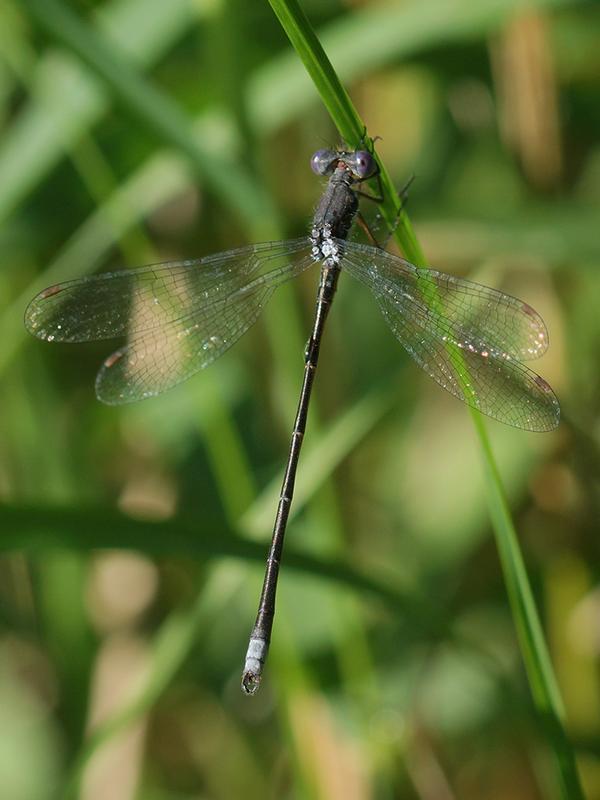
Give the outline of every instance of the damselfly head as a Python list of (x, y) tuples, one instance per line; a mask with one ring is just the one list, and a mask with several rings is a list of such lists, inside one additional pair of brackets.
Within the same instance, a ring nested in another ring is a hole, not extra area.
[(365, 150), (350, 151), (321, 149), (314, 153), (311, 159), (311, 168), (318, 176), (329, 176), (341, 162), (348, 170), (356, 181), (365, 180), (377, 174), (378, 168), (377, 163), (371, 153)]

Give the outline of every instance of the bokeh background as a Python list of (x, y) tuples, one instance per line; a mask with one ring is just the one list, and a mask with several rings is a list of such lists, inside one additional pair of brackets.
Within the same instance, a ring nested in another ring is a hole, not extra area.
[[(260, 322), (218, 364), (162, 397), (123, 408), (105, 408), (94, 399), (93, 376), (112, 345), (61, 346), (36, 342), (22, 328), (26, 301), (47, 284), (103, 270), (204, 255), (250, 242), (303, 235), (321, 188), (308, 166), (312, 151), (338, 141), (323, 107), (267, 3), (238, 0), (4, 0), (0, 6), (0, 547), (0, 795), (8, 800), (56, 797), (167, 800), (260, 798), (529, 800), (556, 797), (556, 781), (524, 673), (489, 521), (478, 447), (467, 410), (419, 372), (392, 336), (366, 289), (343, 277), (328, 327), (299, 475), (267, 678), (256, 698), (243, 697), (238, 687), (297, 399), (317, 280), (315, 271), (278, 290)], [(595, 4), (582, 2), (305, 0), (303, 5), (399, 187), (414, 173), (408, 209), (430, 265), (519, 295), (542, 313), (550, 330), (551, 348), (536, 367), (558, 392), (565, 417), (556, 433), (535, 435), (488, 423), (566, 708), (568, 728), (589, 798), (600, 798), (600, 589), (598, 585), (600, 386), (600, 12)]]

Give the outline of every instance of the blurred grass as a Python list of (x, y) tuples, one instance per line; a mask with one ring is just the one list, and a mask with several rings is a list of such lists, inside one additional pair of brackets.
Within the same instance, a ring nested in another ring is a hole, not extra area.
[[(3, 404), (0, 457), (4, 557), (2, 686), (31, 703), (28, 719), (44, 718), (32, 758), (48, 780), (26, 781), (21, 752), (0, 777), (12, 796), (47, 797), (65, 775), (83, 777), (83, 796), (101, 776), (141, 796), (265, 796), (333, 797), (330, 776), (337, 775), (342, 796), (430, 797), (430, 776), (443, 780), (447, 797), (552, 796), (551, 781), (515, 658), (515, 646), (489, 535), (481, 470), (463, 409), (415, 374), (362, 292), (343, 282), (332, 318), (300, 473), (304, 483), (291, 530), (268, 687), (251, 708), (238, 696), (237, 673), (260, 582), (261, 548), (243, 536), (267, 534), (272, 487), (277, 485), (300, 378), (302, 349), (315, 292), (310, 277), (280, 292), (259, 329), (211, 371), (159, 400), (114, 413), (95, 404), (91, 382), (105, 348), (45, 348), (26, 340), (20, 321), (25, 301), (41, 286), (105, 266), (208, 253), (247, 241), (302, 232), (319, 191), (304, 164), (330, 132), (310, 83), (266, 7), (242, 3), (128, 2), (69, 5), (79, 21), (68, 51), (53, 44), (40, 19), (68, 6), (4, 3), (0, 9), (0, 234), (6, 256), (0, 276), (0, 388)], [(559, 678), (588, 796), (598, 793), (599, 709), (593, 686), (577, 677), (597, 667), (594, 588), (597, 581), (598, 453), (598, 246), (594, 231), (600, 194), (598, 149), (597, 13), (586, 3), (540, 3), (523, 16), (516, 2), (428, 3), (305, 6), (333, 63), (374, 134), (396, 185), (418, 172), (408, 208), (434, 264), (504, 286), (540, 308), (551, 330), (551, 350), (539, 370), (550, 378), (575, 424), (548, 438), (489, 428), (552, 647), (560, 646)], [(103, 709), (102, 672), (119, 643), (150, 643), (143, 694), (125, 688), (134, 663), (126, 660), (113, 678), (114, 720), (131, 708), (146, 729), (146, 746), (126, 758), (127, 768), (101, 766), (111, 749), (126, 752)], [(524, 123), (507, 133), (507, 119), (548, 119), (547, 91), (559, 92), (561, 174), (551, 190), (538, 186), (528, 166)], [(431, 628), (402, 605), (372, 602), (367, 576), (385, 591), (397, 586), (411, 609), (424, 597), (441, 616)], [(145, 572), (119, 583), (119, 554), (102, 561), (89, 553), (92, 543), (142, 553)], [(138, 610), (106, 614), (119, 597), (141, 598), (142, 574), (154, 575), (155, 588)], [(248, 207), (219, 189), (222, 168), (259, 200)], [(589, 576), (569, 592), (573, 566), (587, 564)], [(132, 521), (130, 514), (165, 518), (159, 527)], [(350, 569), (344, 593), (333, 564)], [(7, 707), (3, 731), (15, 730), (16, 714)], [(531, 76), (539, 92), (523, 106)], [(402, 392), (391, 381), (400, 363)], [(112, 80), (112, 89), (95, 75), (96, 67)], [(90, 723), (104, 741), (83, 734)], [(175, 115), (152, 120), (158, 108)], [(571, 568), (559, 570), (567, 551)]]

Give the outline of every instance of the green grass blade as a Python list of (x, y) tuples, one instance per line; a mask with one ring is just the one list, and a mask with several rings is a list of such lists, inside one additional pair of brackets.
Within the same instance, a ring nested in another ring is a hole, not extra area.
[[(517, 13), (522, 7), (522, 0), (497, 0), (475, 4), (468, 0), (428, 0), (428, 3), (418, 2), (363, 4), (353, 7), (352, 13), (336, 17), (319, 29), (319, 40), (335, 66), (337, 75), (348, 82), (367, 76), (391, 63), (412, 57), (437, 46), (483, 39), (498, 29), (510, 15)], [(300, 69), (296, 55), (289, 51), (284, 51), (260, 67), (249, 79), (248, 103), (255, 126), (271, 130), (282, 127), (314, 104), (314, 89)], [(574, 0), (538, 0), (529, 7), (551, 8), (575, 5)], [(289, 96), (294, 96), (294, 104), (289, 103)]]
[[(0, 47), (18, 78), (27, 88), (28, 98), (11, 124), (4, 130), (0, 143), (0, 220), (8, 217), (22, 200), (37, 186), (77, 140), (91, 129), (109, 105), (109, 98), (101, 85), (89, 74), (79, 69), (79, 64), (68, 55), (50, 48), (38, 58), (30, 70), (15, 57), (9, 60), (9, 47), (14, 45), (14, 25), (9, 27), (5, 18), (0, 18)], [(167, 6), (159, 0), (113, 0), (102, 7), (97, 26), (108, 35), (116, 38), (126, 57), (132, 60), (138, 68), (152, 68), (200, 16), (200, 8), (192, 14), (188, 0), (172, 0)], [(136, 33), (135, 37), (128, 35), (133, 29)]]
[[(291, 42), (301, 58), (343, 140), (351, 146), (356, 146), (362, 139), (366, 131), (366, 126), (361, 120), (302, 9), (296, 0), (269, 0)], [(406, 214), (401, 210), (402, 204), (388, 173), (381, 161), (377, 157), (384, 193), (384, 200), (380, 207), (383, 217), (391, 228), (400, 214), (394, 235), (403, 251), (413, 263), (424, 264), (424, 256)]]
[[(583, 794), (578, 775), (573, 751), (564, 729), (562, 704), (520, 550), (499, 474), (483, 422), (477, 412), (471, 411), (486, 469), (490, 514), (495, 534), (520, 646), (533, 696), (547, 738), (554, 755), (562, 797), (578, 800)], [(319, 42), (308, 20), (296, 0), (269, 0), (293, 45), (304, 64), (341, 135), (349, 145), (357, 145), (366, 129)], [(409, 259), (421, 265), (425, 260), (406, 214), (402, 212), (400, 223), (396, 232), (396, 238)], [(393, 219), (401, 201), (381, 164), (386, 200), (381, 210), (385, 219)]]
[(486, 484), (489, 506), (509, 600), (532, 695), (547, 738), (551, 745), (557, 765), (558, 778), (562, 797), (583, 800), (584, 796), (580, 782), (573, 750), (564, 727), (564, 708), (525, 567), (516, 532), (512, 521), (495, 459), (487, 436), (481, 425), (481, 417), (473, 411), (474, 423), (481, 442), (483, 461), (487, 477)]
[[(118, 511), (96, 506), (39, 505), (35, 506), (0, 504), (0, 522), (3, 532), (0, 542), (0, 552), (11, 552), (17, 550), (34, 554), (64, 550), (88, 553), (92, 550), (105, 549), (139, 550), (153, 556), (161, 556), (177, 554), (201, 558), (233, 558), (255, 562), (262, 566), (264, 562), (264, 544), (240, 537), (222, 518), (208, 523), (205, 535), (197, 536), (197, 520), (178, 517), (165, 521), (152, 521), (136, 519)], [(286, 564), (293, 569), (339, 582), (354, 590), (371, 592), (397, 608), (405, 609), (411, 602), (399, 590), (390, 588), (336, 560), (328, 561), (292, 551), (286, 557)]]
[(159, 138), (187, 156), (201, 177), (235, 210), (242, 220), (259, 229), (262, 221), (269, 213), (269, 202), (265, 194), (250, 177), (241, 165), (227, 164), (214, 159), (193, 136), (192, 122), (179, 106), (142, 77), (116, 44), (101, 36), (89, 25), (80, 19), (60, 0), (25, 0), (24, 5), (32, 16), (51, 36), (77, 56), (104, 80), (126, 111), (139, 117)]

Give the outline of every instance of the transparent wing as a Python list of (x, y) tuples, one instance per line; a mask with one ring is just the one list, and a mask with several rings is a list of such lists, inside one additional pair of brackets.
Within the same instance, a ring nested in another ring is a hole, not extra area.
[[(547, 342), (545, 327), (537, 314), (519, 300), (483, 286), (430, 270), (419, 270), (408, 262), (373, 248), (347, 244), (342, 267), (371, 288), (392, 331), (421, 368), (450, 393), (483, 413), (509, 425), (532, 431), (548, 431), (557, 427), (560, 416), (559, 404), (551, 388), (542, 378), (517, 360), (523, 357), (531, 357), (534, 341)], [(506, 333), (502, 331), (501, 320), (511, 329)], [(525, 323), (531, 319), (532, 329)]]
[(30, 303), (25, 312), (25, 325), (32, 334), (46, 341), (85, 342), (116, 338), (120, 336), (161, 327), (227, 297), (266, 270), (279, 273), (286, 280), (296, 274), (296, 261), (309, 246), (307, 237), (295, 240), (263, 243), (220, 253), (200, 259), (144, 266), (139, 268), (90, 276), (54, 285), (43, 290)]
[[(159, 394), (190, 377), (213, 362), (238, 340), (243, 333), (254, 323), (280, 281), (267, 275), (266, 280), (243, 287), (234, 293), (186, 316), (163, 326), (136, 332), (131, 335), (126, 346), (118, 350), (106, 359), (97, 376), (96, 383), (96, 395), (102, 402), (113, 405), (137, 401)], [(314, 261), (306, 255), (299, 267), (308, 266)]]
[(415, 325), (423, 315), (436, 318), (441, 325), (449, 325), (457, 337), (467, 340), (479, 350), (495, 350), (522, 361), (538, 358), (546, 351), (548, 344), (548, 333), (542, 318), (531, 306), (512, 296), (474, 282), (429, 269), (419, 269), (404, 259), (370, 246), (349, 242), (343, 245), (346, 256), (345, 269), (372, 289), (384, 293), (389, 289), (395, 294), (396, 302), (407, 316), (415, 319)]
[(60, 284), (39, 294), (26, 309), (26, 325), (33, 334), (49, 341), (82, 342), (127, 335), (127, 343), (106, 359), (95, 380), (98, 399), (109, 404), (123, 404), (154, 396), (183, 381), (218, 358), (253, 324), (276, 288), (313, 264), (310, 239), (304, 238), (285, 242), (267, 243), (222, 253), (196, 261), (178, 262), (101, 275)]

